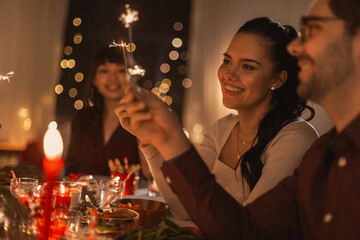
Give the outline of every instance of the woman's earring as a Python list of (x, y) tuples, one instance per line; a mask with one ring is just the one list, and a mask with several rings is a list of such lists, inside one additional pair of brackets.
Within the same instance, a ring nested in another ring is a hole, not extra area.
[(271, 90), (274, 91), (275, 89), (275, 87), (271, 87)]

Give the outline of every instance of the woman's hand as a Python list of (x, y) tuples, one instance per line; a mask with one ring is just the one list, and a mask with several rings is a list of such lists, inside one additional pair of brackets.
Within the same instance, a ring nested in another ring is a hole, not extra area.
[(115, 111), (123, 128), (139, 138), (143, 144), (152, 144), (159, 150), (165, 160), (171, 159), (185, 152), (190, 146), (190, 145), (175, 114), (169, 110), (168, 106), (155, 95), (147, 90), (131, 84), (128, 84), (125, 89), (125, 95), (119, 104)]

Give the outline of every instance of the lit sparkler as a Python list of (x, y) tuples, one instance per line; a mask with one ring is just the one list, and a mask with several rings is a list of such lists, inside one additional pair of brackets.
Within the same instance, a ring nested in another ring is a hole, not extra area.
[(139, 19), (138, 16), (138, 12), (137, 10), (133, 10), (130, 8), (130, 4), (125, 4), (126, 12), (127, 13), (122, 13), (120, 17), (119, 18), (120, 21), (122, 21), (126, 29), (127, 27), (128, 29), (128, 38), (130, 45), (130, 49), (131, 47), (131, 43), (133, 42), (132, 35), (132, 29), (131, 24)]
[(7, 80), (9, 83), (9, 79), (14, 75), (14, 72), (12, 71), (10, 72), (9, 72), (5, 75), (0, 75), (0, 80)]
[(136, 65), (135, 64), (134, 68), (129, 68), (128, 70), (130, 75), (135, 76), (133, 75), (143, 76), (144, 76), (144, 75), (146, 71), (146, 70), (141, 67), (142, 66)]
[(122, 45), (117, 43), (114, 41), (114, 40), (113, 41), (109, 46), (109, 48), (114, 47), (118, 47)]

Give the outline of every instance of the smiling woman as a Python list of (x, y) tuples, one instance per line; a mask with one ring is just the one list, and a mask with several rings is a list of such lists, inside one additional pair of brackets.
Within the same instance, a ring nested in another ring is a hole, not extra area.
[[(108, 160), (117, 158), (122, 162), (126, 156), (130, 165), (140, 163), (140, 156), (137, 144), (137, 139), (122, 128), (119, 123), (114, 112), (115, 107), (122, 98), (124, 93), (124, 85), (126, 81), (126, 74), (125, 59), (123, 53), (120, 48), (110, 48), (106, 45), (95, 55), (88, 79), (89, 93), (88, 106), (80, 110), (75, 116), (72, 122), (71, 138), (68, 152), (65, 163), (66, 169), (66, 174), (74, 173), (78, 173), (100, 175), (110, 175), (110, 170), (108, 166)], [(146, 163), (142, 164), (144, 176), (147, 172)]]

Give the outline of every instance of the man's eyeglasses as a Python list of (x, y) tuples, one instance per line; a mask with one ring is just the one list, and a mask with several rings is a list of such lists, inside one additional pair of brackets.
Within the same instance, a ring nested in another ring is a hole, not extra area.
[(300, 38), (302, 42), (306, 42), (312, 35), (312, 28), (309, 27), (309, 22), (314, 21), (320, 21), (324, 22), (337, 20), (341, 20), (340, 18), (336, 17), (330, 17), (312, 16), (303, 16), (300, 21), (300, 26), (301, 38)]

